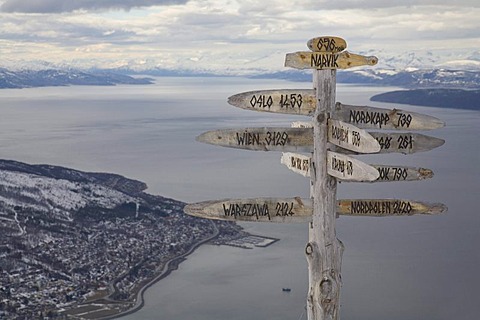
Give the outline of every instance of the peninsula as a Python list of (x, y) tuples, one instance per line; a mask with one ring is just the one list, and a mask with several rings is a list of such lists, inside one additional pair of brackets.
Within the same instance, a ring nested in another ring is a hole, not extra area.
[(211, 221), (188, 216), (183, 213), (184, 203), (144, 192), (147, 186), (142, 182), (107, 173), (91, 173), (50, 165), (31, 165), (11, 160), (0, 160), (0, 318), (23, 319), (66, 317), (78, 319), (90, 319), (109, 318), (137, 310), (143, 306), (143, 290), (169, 274), (196, 248), (203, 243), (227, 244), (249, 248), (254, 242), (256, 247), (271, 243), (274, 239), (260, 239), (245, 232), (235, 223), (220, 221)]

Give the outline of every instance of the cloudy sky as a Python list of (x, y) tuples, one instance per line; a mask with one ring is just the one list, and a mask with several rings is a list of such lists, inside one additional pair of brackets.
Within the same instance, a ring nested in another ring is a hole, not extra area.
[(445, 56), (451, 60), (479, 56), (480, 38), (480, 0), (398, 0), (394, 1), (376, 0), (184, 0), (0, 0), (0, 66), (17, 61), (46, 61), (58, 64), (64, 63), (75, 66), (88, 66), (111, 67), (134, 63), (138, 65), (157, 65), (168, 68), (186, 68), (226, 70), (265, 68), (282, 70), (285, 53), (306, 50), (307, 39), (322, 35), (335, 35), (346, 39), (350, 52), (376, 54), (381, 61), (392, 55), (412, 53), (424, 55), (429, 51)]

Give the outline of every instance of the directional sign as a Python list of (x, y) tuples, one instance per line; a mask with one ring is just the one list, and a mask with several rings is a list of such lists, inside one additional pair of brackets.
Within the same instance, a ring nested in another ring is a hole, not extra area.
[(381, 149), (379, 153), (399, 153), (408, 154), (427, 151), (443, 145), (445, 140), (417, 133), (393, 133), (371, 132), (369, 133), (379, 142)]
[[(203, 218), (222, 220), (235, 221), (276, 222), (290, 223), (291, 222), (310, 222), (313, 210), (311, 199), (293, 198), (264, 198), (242, 199), (229, 199), (208, 201), (185, 205), (184, 212), (190, 215)], [(432, 204), (408, 200), (390, 199), (346, 199), (337, 201), (337, 214), (349, 216), (408, 216), (418, 214), (438, 214), (447, 211), (447, 207), (442, 204)]]
[[(375, 138), (379, 143), (381, 148), (378, 154), (395, 153), (410, 154), (420, 152), (428, 151), (443, 145), (445, 141), (442, 139), (421, 134), (408, 132), (404, 133), (392, 133), (372, 132), (368, 133)], [(335, 151), (351, 155), (360, 154), (362, 153), (354, 152), (344, 148), (339, 148)]]
[(416, 214), (438, 214), (447, 211), (447, 207), (442, 204), (432, 204), (407, 200), (391, 199), (346, 199), (338, 201), (337, 211), (340, 215), (359, 216), (408, 216)]
[(359, 128), (368, 129), (419, 130), (429, 130), (443, 127), (445, 123), (439, 119), (434, 117), (413, 112), (396, 109), (387, 109), (364, 106), (345, 105), (340, 103), (336, 103), (335, 114), (335, 118), (339, 120), (353, 124)]
[(343, 122), (338, 120), (328, 119), (328, 141), (336, 145), (349, 150), (362, 153), (375, 153), (380, 151), (380, 146), (378, 142), (367, 132), (352, 125)]
[(285, 61), (285, 66), (300, 69), (345, 69), (358, 66), (369, 65), (375, 65), (379, 60), (373, 56), (364, 56), (350, 53), (345, 51), (339, 53), (321, 52), (303, 52), (287, 53)]
[(313, 129), (301, 128), (266, 127), (264, 128), (255, 128), (233, 129), (216, 130), (206, 132), (197, 137), (197, 141), (227, 147), (252, 150), (257, 151), (288, 151), (311, 152), (313, 148)]
[(311, 220), (312, 210), (311, 201), (298, 198), (280, 199), (282, 198), (258, 198), (254, 199), (229, 199), (214, 201), (207, 201), (188, 205), (183, 209), (187, 214), (204, 218), (225, 220), (242, 221), (279, 222), (307, 222)]
[(374, 181), (378, 179), (379, 175), (379, 171), (375, 168), (369, 165), (351, 157), (331, 151), (327, 151), (327, 173), (330, 175), (345, 181)]
[[(372, 182), (385, 182), (408, 181), (424, 180), (425, 179), (432, 178), (434, 174), (433, 174), (432, 170), (425, 168), (419, 168), (403, 166), (381, 165), (369, 165), (378, 171), (378, 178)], [(291, 170), (306, 177), (310, 177), (311, 157), (305, 155), (294, 153), (283, 153), (281, 159), (281, 163), (287, 166)], [(332, 175), (330, 171), (328, 173)], [(363, 180), (358, 182), (364, 182)]]
[(425, 179), (432, 178), (434, 174), (432, 170), (424, 168), (418, 168), (402, 166), (376, 165), (371, 165), (378, 170), (379, 174), (379, 178), (375, 182), (384, 182), (407, 181), (423, 180)]
[(318, 52), (340, 52), (346, 49), (347, 45), (346, 41), (340, 37), (325, 36), (319, 37), (311, 39), (307, 43), (308, 48), (313, 51)]
[(283, 153), (281, 159), (281, 163), (285, 165), (291, 170), (306, 177), (310, 177), (310, 173), (311, 157), (300, 154), (287, 152), (289, 153)]
[(289, 114), (306, 115), (311, 115), (314, 113), (316, 106), (316, 98), (313, 90), (309, 89), (302, 90), (300, 89), (286, 89), (282, 90), (273, 90), (253, 91), (236, 94), (228, 98), (228, 103), (236, 107), (248, 110)]

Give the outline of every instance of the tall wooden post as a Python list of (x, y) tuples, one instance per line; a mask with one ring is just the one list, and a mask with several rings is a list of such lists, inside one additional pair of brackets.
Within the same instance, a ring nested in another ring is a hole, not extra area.
[[(369, 165), (342, 153), (354, 154), (375, 153), (412, 153), (429, 150), (442, 145), (444, 140), (415, 133), (394, 133), (368, 132), (362, 129), (413, 130), (428, 130), (443, 127), (445, 122), (433, 117), (399, 109), (390, 110), (365, 106), (353, 106), (336, 103), (336, 69), (344, 69), (366, 65), (375, 65), (379, 59), (373, 56), (363, 56), (345, 51), (346, 43), (342, 38), (326, 36), (309, 40), (307, 44), (311, 51), (287, 53), (284, 66), (300, 69), (313, 69), (313, 80), (314, 90), (295, 89), (248, 91), (229, 97), (228, 103), (246, 110), (313, 116), (313, 123), (294, 123), (291, 128), (273, 127), (215, 130), (206, 132), (197, 137), (198, 141), (227, 147), (261, 151), (283, 151), (281, 162), (295, 172), (311, 179), (311, 199), (281, 198), (226, 199), (189, 204), (183, 209), (190, 215), (215, 219), (236, 221), (293, 222), (309, 222), (309, 240), (305, 249), (309, 273), (309, 284), (307, 302), (308, 320), (339, 320), (342, 254), (345, 246), (336, 237), (335, 224), (337, 215), (362, 216), (409, 216), (415, 214), (436, 214), (448, 210), (443, 204), (433, 204), (401, 199), (336, 199), (337, 180), (363, 182), (412, 181), (430, 178), (434, 175), (430, 169), (383, 165)], [(311, 157), (291, 152), (312, 152)], [(334, 152), (337, 145), (339, 152)]]
[(309, 320), (317, 320), (338, 319), (339, 313), (339, 303), (341, 280), (340, 272), (343, 249), (343, 245), (336, 237), (335, 225), (336, 215), (336, 194), (337, 182), (335, 178), (327, 174), (327, 121), (333, 111), (335, 105), (336, 83), (336, 70), (313, 70), (313, 84), (316, 91), (317, 107), (314, 116), (314, 150), (312, 160), (311, 178), (313, 203), (313, 216), (309, 232), (309, 242), (306, 247), (306, 254), (309, 272), (309, 288), (307, 300), (307, 312)]

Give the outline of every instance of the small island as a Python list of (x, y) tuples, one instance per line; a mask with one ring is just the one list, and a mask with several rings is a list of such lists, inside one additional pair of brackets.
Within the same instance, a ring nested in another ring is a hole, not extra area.
[(147, 186), (142, 182), (107, 173), (91, 173), (50, 165), (34, 165), (8, 160), (0, 160), (0, 318), (25, 319), (65, 317), (79, 319), (111, 318), (136, 311), (143, 306), (143, 294), (146, 288), (169, 274), (191, 253), (202, 244), (230, 245), (245, 248), (261, 247), (269, 245), (277, 240), (249, 234), (234, 222), (214, 221), (192, 217), (183, 213), (184, 203), (144, 192)]

